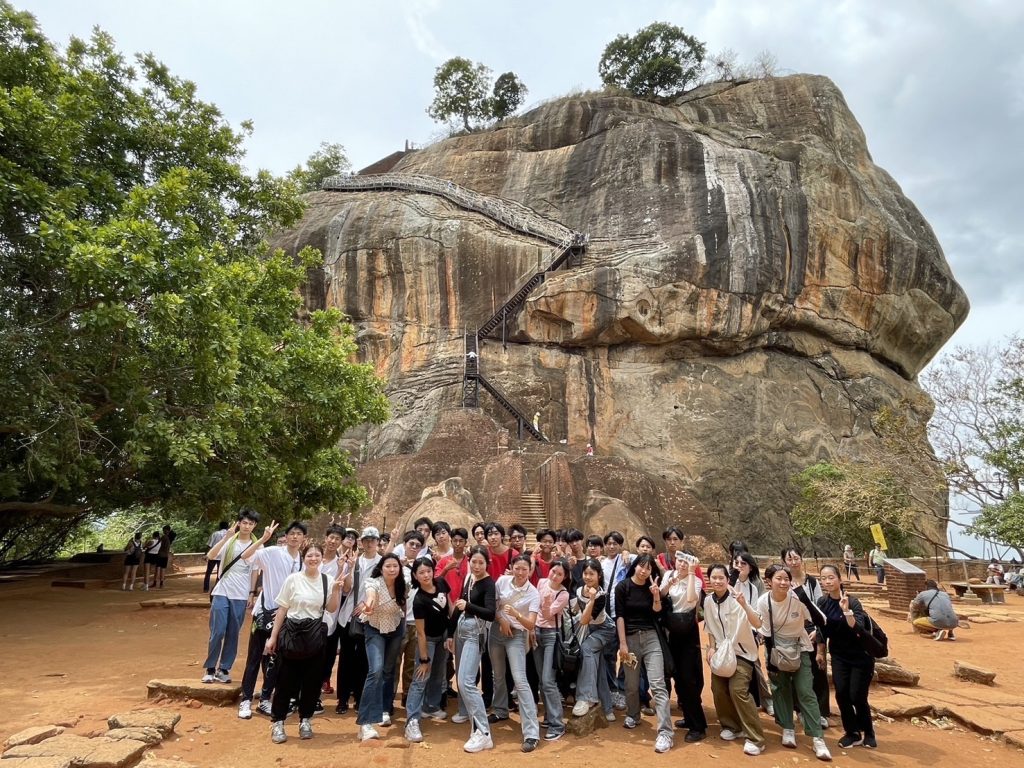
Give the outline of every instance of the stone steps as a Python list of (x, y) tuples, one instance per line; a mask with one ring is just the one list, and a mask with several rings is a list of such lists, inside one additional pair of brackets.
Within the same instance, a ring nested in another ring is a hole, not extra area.
[(527, 530), (527, 543), (530, 548), (536, 546), (536, 539), (535, 532), (540, 529), (548, 528), (548, 519), (541, 494), (529, 494), (523, 493), (520, 500), (520, 517), (519, 521)]

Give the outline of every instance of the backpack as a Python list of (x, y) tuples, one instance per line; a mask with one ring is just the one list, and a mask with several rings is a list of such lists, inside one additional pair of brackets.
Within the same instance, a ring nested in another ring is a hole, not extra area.
[(562, 612), (559, 623), (555, 647), (555, 667), (566, 679), (576, 679), (581, 660), (581, 647), (578, 629), (570, 608), (566, 607)]
[(886, 634), (877, 623), (869, 615), (865, 613), (866, 627), (867, 633), (857, 630), (856, 633), (861, 642), (865, 652), (874, 658), (878, 659), (883, 658), (888, 656), (888, 639)]

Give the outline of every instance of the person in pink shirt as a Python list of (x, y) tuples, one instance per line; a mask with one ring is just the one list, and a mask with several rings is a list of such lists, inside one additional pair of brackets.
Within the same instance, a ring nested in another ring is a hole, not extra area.
[(569, 574), (569, 564), (564, 560), (556, 560), (550, 567), (547, 578), (540, 581), (537, 588), (540, 596), (540, 608), (536, 621), (537, 646), (534, 650), (534, 660), (540, 680), (541, 694), (543, 698), (547, 730), (544, 737), (546, 741), (555, 741), (565, 734), (561, 694), (556, 680), (555, 653), (559, 623), (562, 612), (568, 603), (569, 595), (565, 585)]

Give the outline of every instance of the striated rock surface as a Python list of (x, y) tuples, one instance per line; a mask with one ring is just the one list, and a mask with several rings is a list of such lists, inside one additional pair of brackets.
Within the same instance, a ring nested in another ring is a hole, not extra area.
[[(871, 161), (862, 131), (835, 86), (825, 78), (801, 75), (699, 89), (666, 106), (611, 95), (562, 98), (484, 132), (455, 137), (406, 156), (395, 171), (440, 177), (475, 191), (520, 203), (591, 238), (582, 266), (549, 273), (508, 328), (508, 346), (490, 340), (480, 350), (480, 370), (528, 415), (540, 411), (543, 433), (579, 451), (589, 441), (601, 457), (614, 457), (645, 478), (678, 488), (723, 539), (735, 535), (766, 544), (789, 540), (790, 477), (813, 462), (839, 455), (855, 457), (876, 441), (869, 415), (887, 405), (924, 422), (932, 407), (913, 379), (967, 315), (968, 306), (927, 223), (891, 178)], [(388, 382), (394, 416), (382, 429), (351, 436), (365, 459), (422, 452), (444, 409), (462, 404), (463, 330), (477, 328), (532, 274), (551, 260), (551, 246), (437, 196), (402, 191), (322, 192), (311, 194), (305, 220), (274, 243), (292, 252), (312, 244), (327, 256), (326, 280), (313, 274), (305, 293), (309, 307), (336, 306), (348, 313), (359, 328), (360, 352)], [(675, 518), (672, 509), (628, 506), (655, 527)], [(576, 523), (590, 489), (626, 499), (600, 481), (576, 487)], [(417, 481), (419, 488), (463, 473), (452, 463)], [(509, 427), (512, 421), (482, 392), (484, 411)], [(466, 485), (480, 503), (491, 497), (482, 488)], [(414, 499), (404, 503), (386, 514), (404, 514)]]

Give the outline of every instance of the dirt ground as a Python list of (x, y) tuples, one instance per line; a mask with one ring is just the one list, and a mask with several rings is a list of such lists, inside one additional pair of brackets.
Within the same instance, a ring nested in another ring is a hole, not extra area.
[[(0, 636), (0, 739), (31, 725), (77, 720), (72, 732), (85, 735), (106, 730), (105, 718), (114, 713), (146, 707), (146, 682), (154, 678), (201, 677), (208, 633), (206, 612), (195, 609), (141, 609), (138, 602), (148, 596), (197, 595), (201, 590), (201, 579), (194, 577), (169, 579), (166, 591), (151, 593), (51, 588), (47, 579), (0, 586), (5, 616)], [(510, 760), (538, 765), (559, 756), (571, 767), (602, 760), (628, 765), (633, 761), (685, 760), (688, 767), (722, 766), (724, 761), (746, 762), (741, 743), (719, 741), (709, 689), (705, 688), (704, 701), (711, 724), (708, 740), (691, 746), (678, 735), (674, 749), (663, 758), (653, 752), (654, 731), (648, 718), (636, 731), (625, 731), (620, 720), (583, 741), (569, 735), (526, 756), (519, 752), (521, 739), (516, 718), (493, 729), (496, 749), (475, 756), (465, 755), (461, 746), (469, 734), (468, 725), (424, 722), (425, 743), (409, 746), (402, 736), (402, 710), (396, 710), (396, 726), (382, 730), (381, 742), (358, 743), (354, 714), (333, 715), (334, 700), (324, 702), (328, 711), (314, 720), (316, 735), (312, 741), (299, 741), (296, 721), (288, 720), (289, 740), (285, 745), (271, 745), (268, 720), (257, 716), (249, 722), (237, 720), (235, 708), (189, 708), (179, 701), (156, 704), (181, 713), (176, 734), (153, 752), (161, 757), (179, 758), (197, 766), (307, 766), (357, 762), (383, 768), (456, 762), (486, 766), (507, 765)], [(949, 691), (973, 684), (957, 682), (950, 672), (956, 658), (998, 671), (997, 690), (1011, 695), (1022, 668), (1020, 651), (1024, 626), (1024, 598), (1010, 596), (1009, 608), (1021, 621), (978, 624), (959, 632), (956, 643), (939, 643), (915, 636), (908, 624), (891, 617), (879, 617), (890, 638), (891, 655), (922, 674), (922, 687)], [(1024, 766), (1024, 752), (996, 738), (961, 729), (941, 730), (927, 723), (878, 722), (878, 751), (838, 749), (838, 717), (825, 735), (837, 766), (904, 768), (911, 766)], [(798, 750), (782, 749), (778, 726), (762, 716), (770, 740), (767, 751), (752, 763), (769, 767), (816, 764), (807, 738), (798, 732)], [(232, 677), (241, 679), (245, 638)], [(878, 701), (890, 691), (879, 686), (872, 695)]]

